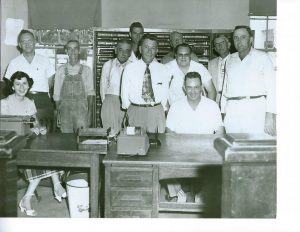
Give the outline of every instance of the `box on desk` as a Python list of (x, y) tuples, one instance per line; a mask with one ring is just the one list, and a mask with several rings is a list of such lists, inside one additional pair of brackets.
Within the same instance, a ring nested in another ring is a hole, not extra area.
[(34, 123), (33, 122), (32, 118), (29, 116), (17, 116), (5, 115), (1, 115), (0, 118), (0, 130), (7, 130), (14, 131), (19, 135), (25, 135), (29, 133), (30, 133), (30, 124)]
[(80, 129), (78, 133), (77, 140), (78, 146), (78, 150), (93, 150), (98, 151), (102, 154), (107, 153), (108, 139), (108, 130), (101, 128), (86, 128), (84, 129)]
[(129, 128), (123, 129), (118, 137), (117, 144), (117, 154), (122, 155), (146, 155), (150, 145), (149, 144), (149, 139), (146, 133), (142, 128), (136, 127), (131, 127), (133, 128)]

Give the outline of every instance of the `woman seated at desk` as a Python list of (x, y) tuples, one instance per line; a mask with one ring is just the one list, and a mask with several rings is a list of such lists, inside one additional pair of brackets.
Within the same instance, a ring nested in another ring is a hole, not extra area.
[[(6, 98), (0, 101), (1, 109), (1, 114), (4, 115), (33, 116), (36, 120), (36, 115), (37, 111), (34, 102), (25, 96), (33, 84), (33, 80), (24, 72), (18, 71), (13, 74), (11, 78), (12, 90), (15, 92)], [(29, 185), (25, 194), (21, 200), (19, 204), (20, 210), (30, 216), (37, 216), (36, 212), (31, 206), (31, 198), (34, 194), (34, 192), (38, 185), (41, 180), (48, 177), (51, 177), (53, 182), (55, 199), (61, 202), (61, 198), (66, 198), (67, 195), (65, 189), (61, 186), (59, 178), (60, 171), (49, 170), (27, 169), (22, 170), (25, 177), (29, 182)], [(41, 133), (42, 134), (46, 134), (46, 129), (40, 128), (38, 122), (35, 122), (32, 131), (37, 134)]]

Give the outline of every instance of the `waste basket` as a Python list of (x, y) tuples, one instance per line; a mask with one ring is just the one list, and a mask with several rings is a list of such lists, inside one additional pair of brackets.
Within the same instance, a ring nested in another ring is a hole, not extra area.
[(86, 173), (77, 173), (73, 174), (70, 174), (66, 179), (66, 185), (68, 197), (68, 200), (70, 215), (71, 218), (88, 218), (89, 216), (89, 193), (88, 178), (88, 174)]

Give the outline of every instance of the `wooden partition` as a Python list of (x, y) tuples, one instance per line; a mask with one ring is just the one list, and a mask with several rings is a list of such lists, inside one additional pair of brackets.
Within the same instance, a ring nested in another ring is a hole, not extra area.
[(223, 157), (222, 184), (222, 218), (276, 218), (276, 139), (270, 136), (264, 135), (234, 134), (229, 134), (223, 138), (219, 138), (214, 142), (215, 147)]

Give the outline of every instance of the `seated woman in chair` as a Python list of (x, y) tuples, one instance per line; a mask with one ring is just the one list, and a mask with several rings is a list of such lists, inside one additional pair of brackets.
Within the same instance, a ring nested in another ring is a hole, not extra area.
[[(24, 72), (18, 71), (13, 74), (11, 78), (11, 82), (14, 93), (10, 95), (7, 98), (0, 100), (1, 110), (0, 114), (5, 115), (32, 116), (36, 119), (36, 113), (37, 111), (34, 102), (25, 96), (33, 84), (33, 80)], [(59, 178), (59, 174), (62, 174), (62, 172), (50, 170), (26, 169), (21, 171), (23, 171), (24, 175), (29, 182), (29, 185), (25, 194), (21, 200), (19, 204), (20, 210), (30, 216), (37, 216), (36, 212), (31, 206), (31, 198), (41, 179), (51, 177), (53, 182), (55, 199), (61, 202), (61, 198), (66, 198), (67, 195), (65, 189), (61, 185)], [(39, 123), (36, 121), (32, 130), (36, 134), (42, 133), (40, 134), (46, 134), (46, 128), (39, 128)]]

